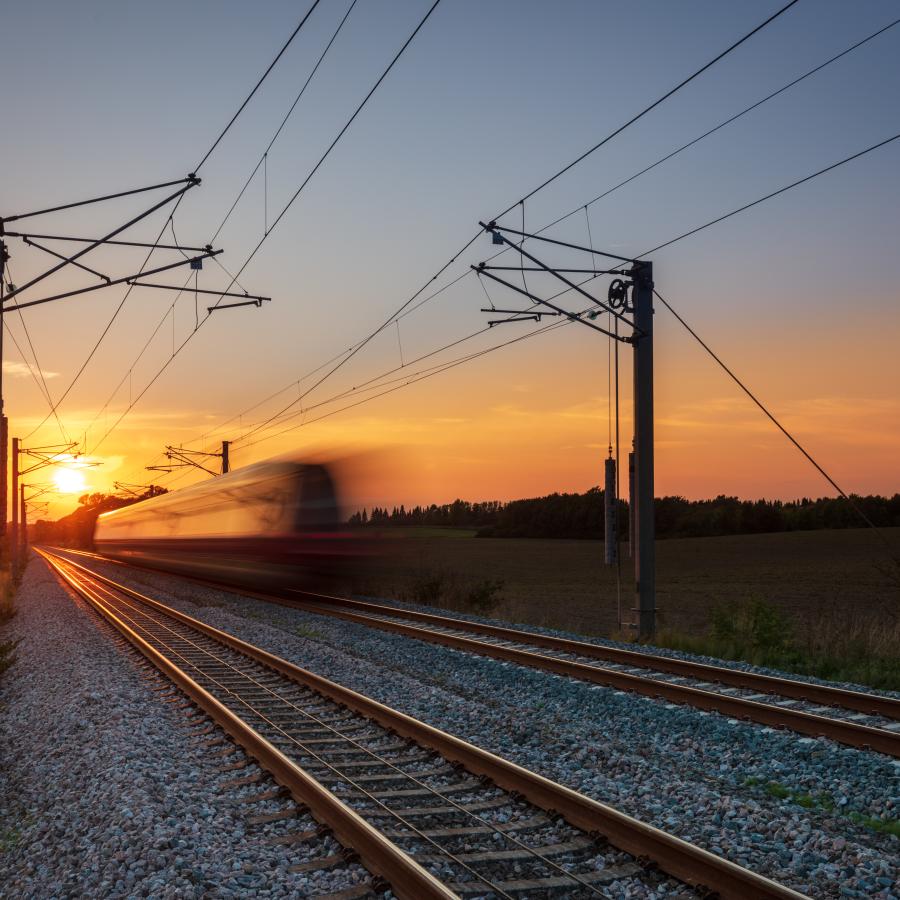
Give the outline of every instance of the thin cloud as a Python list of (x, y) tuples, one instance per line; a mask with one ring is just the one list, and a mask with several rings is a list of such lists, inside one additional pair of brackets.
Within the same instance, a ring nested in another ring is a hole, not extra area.
[[(30, 369), (24, 362), (9, 360), (4, 360), (2, 366), (3, 373), (13, 378), (25, 378), (30, 377), (32, 372), (38, 373), (35, 369)], [(58, 377), (60, 373), (43, 370), (39, 370), (39, 373), (45, 379), (50, 379)]]

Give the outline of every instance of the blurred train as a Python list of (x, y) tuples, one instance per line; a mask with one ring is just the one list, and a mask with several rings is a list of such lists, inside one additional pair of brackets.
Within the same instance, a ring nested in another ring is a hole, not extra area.
[(324, 589), (362, 557), (362, 541), (344, 527), (335, 481), (328, 465), (278, 460), (256, 464), (101, 515), (95, 525), (94, 540), (96, 551), (107, 557), (176, 573), (182, 573), (223, 583), (270, 589), (287, 587)]

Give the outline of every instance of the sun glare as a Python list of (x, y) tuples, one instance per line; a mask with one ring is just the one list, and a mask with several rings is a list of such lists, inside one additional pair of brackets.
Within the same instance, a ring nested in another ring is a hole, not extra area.
[(75, 469), (63, 467), (58, 467), (54, 473), (54, 482), (57, 490), (62, 493), (82, 493), (86, 488), (86, 484), (84, 476), (82, 472)]

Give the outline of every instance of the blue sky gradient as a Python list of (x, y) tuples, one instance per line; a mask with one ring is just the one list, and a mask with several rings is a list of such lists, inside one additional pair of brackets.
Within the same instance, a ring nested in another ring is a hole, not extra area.
[[(147, 462), (164, 443), (186, 439), (311, 369), (363, 336), (424, 282), (477, 228), (772, 13), (771, 2), (477, 2), (445, 0), (240, 280), (247, 288), (275, 298), (265, 309), (226, 313), (201, 331), (104, 447), (111, 479)], [(794, 423), (854, 491), (897, 491), (898, 260), (900, 142), (654, 256), (657, 286), (754, 386)], [(20, 4), (4, 11), (3, 214), (182, 176), (193, 167), (300, 18), (304, 4), (219, 2)], [(434, 448), (414, 436), (423, 411), (467, 422), (449, 442), (440, 477), (424, 475), (406, 500), (498, 495), (587, 487), (596, 476), (598, 447), (606, 441), (606, 342), (571, 327), (365, 406), (356, 428), (388, 432), (435, 458)], [(900, 31), (899, 26), (590, 209), (594, 244), (624, 254), (637, 253), (899, 131)], [(896, 2), (801, 2), (688, 87), (525, 205), (526, 225), (537, 229), (897, 17)], [(744, 409), (726, 432), (717, 404), (737, 395), (668, 316), (657, 313), (657, 396), (660, 421), (660, 493), (782, 495), (826, 492), (813, 473)], [(269, 220), (282, 207), (429, 5), (419, 0), (361, 0), (267, 160)], [(202, 170), (203, 186), (191, 192), (175, 219), (184, 243), (208, 241), (350, 2), (323, 1), (264, 87)], [(136, 291), (60, 414), (75, 434), (92, 420), (167, 306), (163, 292)], [(33, 309), (27, 319), (53, 395), (71, 378), (123, 294), (114, 289)], [(514, 466), (516, 429), (491, 436), (474, 462), (457, 451), (512, 398), (537, 417), (559, 409), (561, 399), (597, 413)], [(406, 358), (480, 327), (484, 294), (469, 278), (402, 322)], [(264, 230), (263, 188), (258, 177), (217, 241), (230, 271), (239, 267)], [(135, 199), (53, 217), (53, 231), (98, 234), (141, 206)], [(396, 334), (376, 340), (332, 386), (350, 386), (396, 363)], [(35, 386), (13, 377), (6, 391), (8, 413), (26, 429), (47, 411)], [(169, 322), (130, 380), (135, 393), (172, 351)], [(20, 283), (47, 260), (13, 243), (12, 273)], [(95, 264), (123, 275), (141, 256), (103, 249)], [(176, 344), (194, 327), (194, 298), (183, 298), (175, 314)], [(587, 241), (583, 214), (551, 232), (564, 240)], [(450, 274), (491, 254), (484, 238)], [(165, 219), (157, 214), (134, 233), (150, 239)], [(223, 286), (228, 281), (207, 265), (200, 286)], [(88, 282), (69, 272), (52, 282), (62, 289)], [(51, 421), (35, 438), (47, 443), (59, 437)], [(127, 403), (127, 383), (112, 407)], [(275, 441), (255, 452), (289, 448)], [(504, 220), (518, 228), (519, 210)]]

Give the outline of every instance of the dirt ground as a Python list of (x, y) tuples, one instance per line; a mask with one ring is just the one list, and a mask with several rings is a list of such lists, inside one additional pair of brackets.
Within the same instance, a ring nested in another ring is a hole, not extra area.
[[(779, 607), (803, 627), (835, 607), (858, 613), (896, 603), (900, 587), (876, 535), (868, 529), (803, 532), (668, 540), (657, 542), (657, 586), (660, 626), (697, 633), (706, 629), (710, 610), (717, 605), (760, 599)], [(395, 540), (356, 589), (360, 592), (470, 609), (469, 596), (490, 596), (496, 601), (490, 614), (514, 621), (575, 630), (588, 634), (611, 634), (617, 627), (617, 572), (603, 564), (603, 542), (581, 540), (489, 539), (424, 536)], [(633, 562), (625, 557), (621, 567), (621, 603), (627, 617), (633, 604)], [(900, 556), (900, 528), (884, 532)]]

